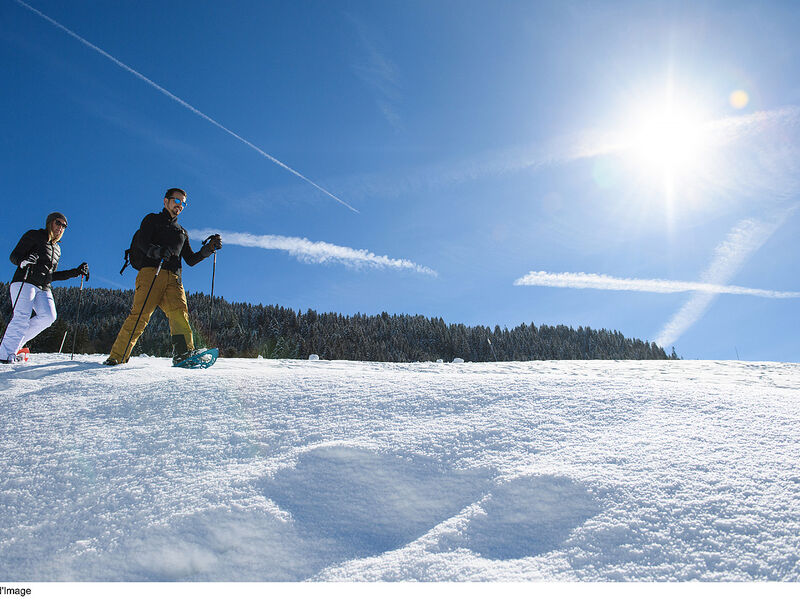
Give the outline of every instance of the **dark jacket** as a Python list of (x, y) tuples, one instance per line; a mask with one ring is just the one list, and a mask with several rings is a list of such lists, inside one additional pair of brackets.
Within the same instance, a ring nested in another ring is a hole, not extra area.
[(203, 251), (194, 252), (190, 245), (187, 232), (167, 210), (163, 209), (160, 213), (150, 213), (142, 221), (137, 239), (138, 248), (146, 255), (142, 262), (142, 267), (157, 267), (160, 260), (153, 258), (155, 248), (169, 248), (173, 255), (164, 262), (163, 268), (178, 274), (181, 270), (181, 258), (185, 261), (187, 265), (193, 266), (209, 256), (210, 252)]
[[(59, 243), (50, 241), (48, 231), (44, 229), (26, 231), (10, 255), (10, 261), (18, 267), (11, 282), (20, 282), (24, 280), (44, 290), (50, 289), (50, 282), (65, 280), (80, 275), (77, 269), (72, 269), (61, 271), (56, 271), (61, 253)], [(38, 255), (38, 260), (35, 264), (28, 267), (28, 276), (25, 280), (25, 269), (19, 268), (20, 263), (33, 253)]]

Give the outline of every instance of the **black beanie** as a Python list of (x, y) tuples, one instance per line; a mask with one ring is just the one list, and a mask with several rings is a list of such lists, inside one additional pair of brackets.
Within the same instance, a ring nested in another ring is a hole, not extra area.
[(46, 225), (48, 229), (50, 225), (54, 220), (61, 218), (66, 225), (67, 219), (63, 214), (59, 212), (53, 212), (48, 215), (46, 221)]

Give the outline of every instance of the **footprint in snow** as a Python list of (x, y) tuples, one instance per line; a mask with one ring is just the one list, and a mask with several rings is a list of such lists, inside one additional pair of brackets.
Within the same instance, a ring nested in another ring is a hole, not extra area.
[(584, 486), (566, 477), (553, 476), (520, 477), (496, 488), (481, 504), (484, 513), (473, 516), (464, 534), (465, 546), (483, 557), (498, 560), (515, 559), (542, 554), (558, 548), (574, 529), (602, 511), (599, 503)]
[(262, 482), (263, 493), (292, 515), (299, 532), (302, 536), (336, 541), (342, 548), (342, 558), (358, 558), (376, 555), (399, 548), (420, 537), (436, 525), (456, 514), (485, 493), (490, 485), (492, 474), (486, 470), (456, 471), (442, 469), (440, 465), (421, 458), (410, 461), (357, 448), (337, 446), (319, 448), (302, 455), (294, 469), (286, 469)]

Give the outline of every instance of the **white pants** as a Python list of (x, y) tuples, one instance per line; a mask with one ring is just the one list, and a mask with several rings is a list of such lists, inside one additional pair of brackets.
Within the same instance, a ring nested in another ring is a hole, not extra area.
[[(29, 283), (14, 282), (10, 286), (10, 292), (12, 305), (16, 300), (16, 305), (13, 316), (7, 327), (0, 351), (0, 359), (13, 358), (24, 345), (52, 324), (56, 319), (57, 315), (53, 297), (51, 290), (43, 290)], [(31, 316), (32, 312), (36, 315)]]

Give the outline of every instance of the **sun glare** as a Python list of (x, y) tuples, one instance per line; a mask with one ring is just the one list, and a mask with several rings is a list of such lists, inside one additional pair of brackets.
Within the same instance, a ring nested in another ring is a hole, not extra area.
[(624, 116), (627, 123), (619, 138), (620, 156), (626, 164), (628, 182), (636, 192), (637, 200), (651, 206), (650, 201), (661, 197), (667, 219), (672, 222), (679, 213), (704, 205), (707, 199), (703, 189), (718, 170), (718, 145), (712, 119), (696, 96), (669, 83), (663, 92), (635, 98)]
[(653, 174), (667, 175), (673, 177), (685, 176), (699, 166), (702, 162), (704, 148), (706, 144), (703, 122), (699, 112), (688, 106), (681, 106), (671, 102), (661, 106), (653, 107), (640, 113), (632, 130), (630, 149), (632, 157), (647, 171)]

